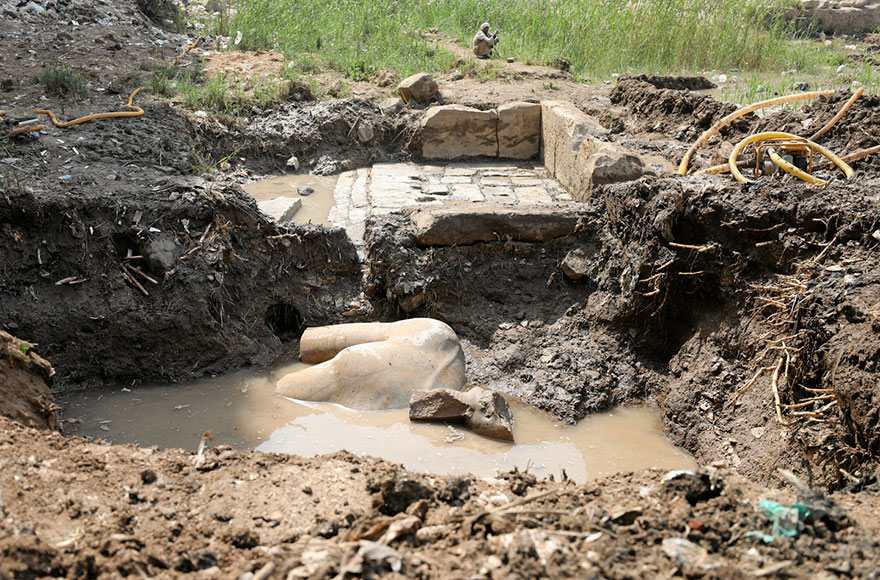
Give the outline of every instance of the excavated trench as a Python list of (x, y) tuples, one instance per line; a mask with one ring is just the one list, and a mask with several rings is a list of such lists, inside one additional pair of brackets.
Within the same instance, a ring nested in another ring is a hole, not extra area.
[[(721, 461), (760, 482), (769, 482), (773, 467), (792, 468), (812, 483), (835, 487), (862, 476), (876, 458), (876, 294), (876, 228), (878, 199), (868, 193), (877, 171), (867, 161), (861, 178), (819, 191), (777, 179), (742, 187), (722, 177), (661, 178), (653, 165), (641, 179), (619, 184), (594, 183), (583, 204), (555, 198), (550, 236), (531, 227), (549, 218), (533, 211), (431, 213), (437, 194), (416, 209), (366, 215), (337, 227), (269, 222), (238, 184), (185, 176), (152, 167), (132, 178), (114, 174), (113, 196), (98, 192), (103, 179), (73, 171), (60, 192), (51, 163), (46, 178), (6, 186), (0, 215), (3, 257), (2, 309), (7, 329), (36, 343), (57, 368), (59, 396), (108, 384), (137, 393), (142, 386), (224, 373), (245, 365), (264, 367), (292, 348), (306, 326), (429, 315), (449, 323), (464, 342), (470, 381), (515, 397), (569, 424), (622, 404), (649, 402), (661, 411), (666, 433), (701, 463)], [(218, 155), (238, 151), (255, 172), (281, 169), (293, 151), (315, 173), (347, 171), (352, 185), (376, 171), (400, 171), (443, 182), (450, 168), (467, 169), (466, 164), (438, 164), (427, 171), (400, 161), (419, 153), (414, 110), (389, 117), (371, 105), (342, 101), (308, 107), (297, 105), (250, 124), (222, 126), (184, 117), (165, 106), (148, 108), (163, 131), (189, 137), (164, 143), (163, 159), (181, 159), (195, 143), (208, 143)], [(601, 137), (641, 155), (678, 159), (692, 139), (729, 110), (711, 98), (628, 78), (613, 90), (610, 102), (630, 115)], [(791, 131), (807, 117), (834, 114), (844, 96), (760, 119), (743, 118), (723, 133), (720, 146), (762, 126)], [(848, 123), (870, 130), (880, 122), (875, 98), (864, 98), (828, 137), (838, 150), (848, 151), (868, 144)], [(126, 166), (149, 154), (152, 131), (134, 126), (121, 136), (132, 148), (110, 148), (82, 133), (79, 151), (100, 152)], [(791, 336), (784, 346), (797, 354), (780, 397), (783, 420), (777, 421), (768, 373), (750, 381), (763, 366), (776, 362), (775, 341)], [(812, 422), (793, 414), (812, 389), (833, 389), (838, 406)], [(376, 142), (345, 147), (357, 118), (373, 124)], [(773, 303), (782, 284), (790, 284), (788, 317), (774, 316)], [(486, 160), (487, 166), (469, 176), (472, 185), (488, 171), (523, 170), (521, 165)], [(661, 146), (652, 129), (678, 127), (677, 138)], [(465, 240), (444, 240), (442, 230), (470, 232)], [(710, 166), (714, 148), (694, 162)]]

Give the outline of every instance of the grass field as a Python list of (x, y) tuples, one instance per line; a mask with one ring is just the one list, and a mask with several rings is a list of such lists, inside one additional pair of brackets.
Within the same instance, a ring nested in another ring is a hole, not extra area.
[(467, 45), (484, 19), (501, 30), (500, 54), (528, 61), (552, 64), (567, 61), (577, 77), (607, 78), (612, 73), (676, 73), (708, 70), (777, 71), (793, 69), (811, 72), (843, 61), (840, 53), (815, 42), (792, 42), (793, 35), (771, 16), (788, 0), (723, 0), (711, 3), (704, 0), (503, 0), (326, 0), (319, 5), (303, 0), (241, 0), (233, 17), (222, 21), (232, 35), (242, 32), (242, 49), (278, 49), (295, 64), (307, 54), (317, 54), (325, 66), (342, 72), (354, 79), (361, 79), (384, 67), (403, 73), (448, 71), (455, 60), (452, 54), (424, 38), (422, 31), (433, 27)]

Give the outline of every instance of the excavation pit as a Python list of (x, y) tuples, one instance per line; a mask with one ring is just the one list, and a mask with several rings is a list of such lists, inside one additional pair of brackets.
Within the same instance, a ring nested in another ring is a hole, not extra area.
[(295, 361), (280, 363), (266, 371), (245, 370), (219, 377), (175, 385), (145, 385), (133, 390), (124, 388), (71, 394), (63, 402), (67, 433), (120, 444), (133, 443), (147, 447), (196, 449), (205, 430), (212, 431), (211, 446), (230, 445), (235, 448), (312, 457), (345, 449), (357, 455), (380, 457), (402, 465), (415, 472), (456, 475), (470, 474), (488, 477), (513, 469), (527, 470), (538, 477), (569, 477), (579, 483), (616, 473), (649, 468), (672, 469), (694, 469), (695, 463), (689, 455), (673, 446), (663, 435), (660, 419), (648, 408), (620, 408), (590, 417), (572, 427), (514, 399), (509, 399), (515, 419), (515, 445), (474, 435), (460, 425), (410, 423), (406, 409), (389, 411), (359, 411), (332, 404), (300, 402), (272, 395), (278, 379), (307, 366)]

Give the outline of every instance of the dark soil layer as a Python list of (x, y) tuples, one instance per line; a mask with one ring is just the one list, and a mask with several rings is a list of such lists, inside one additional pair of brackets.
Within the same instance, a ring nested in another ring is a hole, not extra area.
[(310, 226), (282, 230), (267, 222), (256, 209), (254, 201), (237, 186), (177, 177), (158, 181), (149, 189), (137, 189), (123, 182), (107, 193), (73, 183), (67, 191), (36, 186), (7, 187), (0, 209), (0, 249), (5, 261), (0, 293), (0, 310), (7, 328), (40, 344), (40, 352), (53, 361), (67, 386), (77, 382), (109, 382), (176, 379), (231, 370), (246, 364), (267, 365), (285, 349), (281, 339), (297, 338), (304, 325), (342, 321), (343, 306), (360, 293), (358, 263), (354, 249), (341, 230), (329, 231)]
[[(879, 566), (876, 521), (857, 496), (800, 496), (812, 512), (795, 525), (796, 537), (761, 541), (774, 532), (772, 522), (757, 508), (759, 499), (769, 498), (790, 506), (796, 497), (784, 492), (769, 493), (731, 473), (712, 469), (668, 479), (655, 471), (621, 475), (584, 485), (534, 480), (534, 476), (513, 472), (488, 480), (413, 475), (387, 462), (340, 453), (315, 459), (240, 452), (221, 447), (208, 450), (201, 459), (179, 450), (160, 451), (129, 446), (112, 446), (31, 430), (0, 417), (0, 491), (4, 500), (0, 525), (0, 577), (19, 579), (50, 577), (85, 578), (172, 578), (184, 576), (235, 578), (252, 571), (262, 578), (414, 577), (419, 578), (654, 578), (665, 576), (744, 578), (763, 575), (797, 578), (875, 578)], [(834, 502), (853, 509), (847, 514)]]

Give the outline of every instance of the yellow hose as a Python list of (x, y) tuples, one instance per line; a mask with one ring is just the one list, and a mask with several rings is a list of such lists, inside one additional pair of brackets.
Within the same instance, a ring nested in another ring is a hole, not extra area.
[(772, 147), (768, 152), (771, 159), (774, 163), (785, 171), (806, 182), (824, 187), (828, 185), (827, 181), (815, 177), (803, 171), (779, 156)]
[[(693, 175), (712, 175), (728, 173), (730, 169), (729, 161), (725, 163), (713, 166), (696, 171)], [(737, 162), (737, 166), (740, 168), (748, 167), (752, 163), (747, 160), (741, 160)]]
[(202, 38), (197, 38), (192, 44), (187, 46), (184, 51), (173, 60), (170, 66), (173, 67), (191, 50), (195, 48), (200, 42)]
[(697, 149), (716, 133), (729, 124), (740, 117), (752, 112), (768, 107), (795, 101), (806, 100), (822, 96), (828, 97), (834, 94), (834, 91), (816, 91), (785, 96), (759, 102), (737, 110), (721, 119), (717, 124), (705, 131), (686, 153), (681, 162), (677, 173), (680, 175), (686, 175), (690, 159)]
[(764, 141), (772, 139), (781, 139), (801, 141), (815, 151), (823, 155), (844, 172), (847, 179), (851, 176), (853, 172), (852, 168), (843, 161), (835, 154), (824, 147), (810, 140), (789, 133), (781, 132), (766, 132), (753, 135), (746, 138), (739, 142), (734, 148), (729, 157), (730, 172), (738, 182), (749, 183), (752, 181), (744, 177), (737, 167), (737, 159), (740, 153), (750, 144), (755, 142)]
[(851, 107), (854, 103), (864, 92), (864, 88), (860, 87), (857, 90), (844, 105), (841, 109), (826, 125), (809, 137), (810, 140), (815, 141), (833, 127), (844, 115)]
[(133, 91), (129, 97), (128, 102), (124, 107), (130, 111), (122, 111), (93, 114), (66, 122), (59, 122), (51, 110), (32, 110), (36, 114), (43, 114), (48, 115), (53, 124), (59, 128), (65, 128), (89, 121), (103, 118), (126, 117), (136, 117), (141, 116), (145, 113), (140, 107), (132, 105), (133, 100), (142, 88), (138, 88)]
[[(846, 163), (850, 163), (870, 155), (880, 152), (880, 145), (878, 145), (873, 147), (855, 152), (840, 158)], [(816, 170), (822, 170), (831, 166), (831, 164), (827, 162), (816, 168)]]

